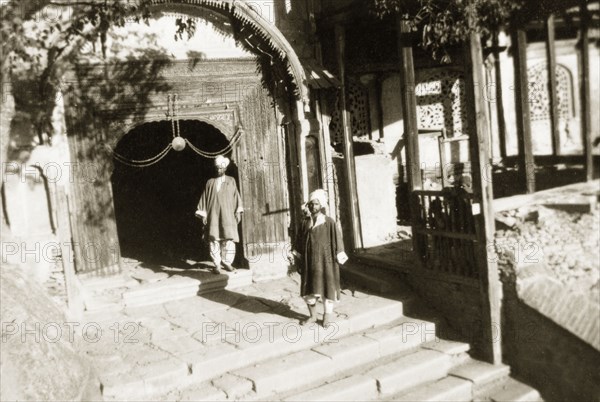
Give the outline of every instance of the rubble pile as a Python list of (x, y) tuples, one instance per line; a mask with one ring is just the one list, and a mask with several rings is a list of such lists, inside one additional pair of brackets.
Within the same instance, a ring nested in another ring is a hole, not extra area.
[[(594, 300), (600, 302), (600, 211), (593, 207), (589, 213), (575, 212), (535, 205), (504, 212), (497, 214), (496, 244), (499, 256), (499, 265), (518, 267), (527, 264), (543, 264), (550, 275), (574, 292), (586, 294)], [(512, 264), (506, 264), (508, 258)]]

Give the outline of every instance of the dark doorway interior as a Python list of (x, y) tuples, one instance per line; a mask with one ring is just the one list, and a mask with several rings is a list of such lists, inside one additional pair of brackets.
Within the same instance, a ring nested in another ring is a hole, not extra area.
[[(214, 175), (214, 160), (200, 156), (187, 146), (181, 151), (170, 150), (166, 156), (156, 164), (145, 167), (132, 167), (115, 160), (112, 182), (116, 219), (122, 256), (142, 261), (165, 264), (188, 259), (199, 261), (209, 261), (208, 247), (202, 242), (202, 225), (194, 215), (198, 201), (207, 181)], [(171, 122), (164, 121), (142, 124), (125, 135), (117, 145), (116, 152), (120, 155), (132, 160), (145, 160), (159, 154), (173, 139)], [(212, 126), (202, 122), (193, 120), (182, 120), (180, 124), (180, 135), (203, 151), (214, 152), (222, 150), (229, 142), (221, 132)], [(229, 168), (227, 174), (235, 177), (233, 162)]]

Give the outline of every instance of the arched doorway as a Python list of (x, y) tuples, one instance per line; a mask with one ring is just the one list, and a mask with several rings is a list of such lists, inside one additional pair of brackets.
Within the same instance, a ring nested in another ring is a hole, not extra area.
[[(173, 264), (183, 260), (205, 261), (210, 260), (207, 247), (202, 241), (202, 225), (194, 215), (198, 201), (207, 182), (214, 174), (214, 160), (198, 155), (187, 145), (181, 152), (170, 150), (165, 157), (153, 165), (142, 167), (133, 167), (114, 159), (114, 169), (111, 179), (112, 184), (117, 228), (121, 252), (123, 256), (146, 262)], [(160, 121), (139, 125), (122, 137), (115, 150), (117, 155), (133, 160), (144, 160), (159, 154), (172, 140), (171, 121)], [(195, 120), (182, 120), (180, 124), (180, 135), (202, 150), (209, 152), (217, 152), (225, 148), (230, 142), (219, 130), (209, 124)], [(236, 169), (233, 162), (226, 173), (237, 178)]]
[[(72, 186), (75, 207), (90, 213), (74, 215), (78, 243), (99, 242), (112, 246), (111, 250), (122, 250), (125, 256), (137, 255), (145, 259), (197, 257), (199, 242), (199, 231), (186, 222), (177, 225), (172, 210), (189, 207), (192, 214), (203, 184), (189, 201), (168, 199), (168, 213), (161, 209), (148, 209), (140, 204), (160, 205), (166, 201), (149, 201), (158, 188), (165, 194), (182, 191), (186, 179), (171, 179), (176, 175), (187, 176), (190, 172), (180, 167), (165, 169), (170, 178), (159, 185), (160, 172), (149, 178), (129, 167), (120, 166), (105, 152), (97, 152), (107, 146), (132, 159), (147, 159), (162, 151), (171, 139), (169, 123), (148, 123), (168, 137), (162, 142), (148, 145), (144, 140), (149, 137), (136, 133), (142, 126), (125, 135), (139, 140), (120, 138), (126, 127), (137, 121), (162, 121), (170, 111), (180, 119), (211, 121), (229, 139), (240, 130), (243, 134), (234, 151), (240, 170), (239, 180), (245, 209), (243, 223), (244, 265), (254, 270), (253, 275), (263, 278), (286, 272), (285, 248), (300, 214), (306, 174), (306, 162), (300, 141), (312, 128), (306, 121), (309, 96), (305, 73), (293, 49), (275, 25), (266, 22), (244, 3), (216, 2), (200, 0), (192, 5), (167, 1), (156, 5), (157, 19), (165, 18), (160, 13), (175, 13), (205, 20), (212, 25), (211, 29), (233, 39), (233, 47), (242, 47), (251, 57), (222, 58), (208, 53), (198, 56), (202, 47), (190, 44), (177, 48), (185, 53), (156, 66), (152, 54), (148, 55), (151, 64), (142, 59), (134, 77), (125, 79), (119, 74), (138, 62), (136, 48), (132, 58), (115, 58), (114, 63), (85, 66), (69, 73), (68, 80), (77, 83), (64, 97), (69, 144), (74, 160), (83, 158), (93, 166), (101, 166), (101, 175), (94, 183), (81, 181)], [(105, 275), (123, 271), (119, 252), (93, 263), (78, 257), (77, 271), (82, 274)], [(117, 91), (96, 91), (104, 81), (126, 89)], [(187, 147), (182, 153), (172, 152), (156, 166), (164, 165), (172, 158), (191, 152)], [(160, 214), (170, 217), (146, 218), (140, 216)], [(191, 214), (191, 225), (199, 224)], [(156, 167), (152, 166), (142, 170), (153, 171)], [(112, 175), (111, 164), (118, 170)], [(127, 154), (128, 146), (133, 153)]]

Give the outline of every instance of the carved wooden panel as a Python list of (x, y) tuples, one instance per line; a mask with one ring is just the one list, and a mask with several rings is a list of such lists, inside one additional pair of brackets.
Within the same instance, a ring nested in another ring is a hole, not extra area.
[(418, 82), (415, 88), (417, 100), (417, 110), (418, 128), (423, 129), (445, 129), (449, 137), (469, 134), (466, 116), (466, 103), (464, 78), (460, 71), (449, 69), (434, 69), (432, 70), (422, 70), (418, 72)]

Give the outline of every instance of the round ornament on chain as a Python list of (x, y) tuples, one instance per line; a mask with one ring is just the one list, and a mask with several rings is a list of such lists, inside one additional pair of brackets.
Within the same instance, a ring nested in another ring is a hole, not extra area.
[(185, 140), (181, 137), (179, 136), (177, 136), (173, 138), (172, 142), (172, 146), (175, 151), (181, 151), (185, 148), (186, 144)]

